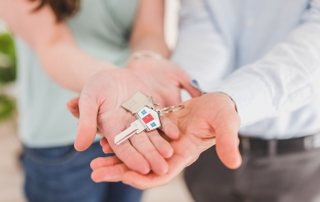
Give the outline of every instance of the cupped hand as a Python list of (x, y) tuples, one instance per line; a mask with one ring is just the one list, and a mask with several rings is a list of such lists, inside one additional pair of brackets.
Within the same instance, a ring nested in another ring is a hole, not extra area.
[[(119, 145), (113, 144), (114, 137), (128, 127), (135, 119), (133, 115), (120, 107), (121, 104), (139, 90), (146, 95), (152, 95), (155, 101), (167, 106), (168, 102), (167, 100), (153, 91), (152, 86), (147, 84), (140, 78), (130, 69), (114, 69), (116, 70), (101, 72), (88, 80), (81, 93), (79, 101), (79, 121), (77, 137), (75, 143), (75, 148), (80, 151), (87, 149), (91, 144), (96, 136), (97, 128), (108, 140), (116, 155), (131, 169), (144, 174), (148, 173), (151, 170), (159, 175), (167, 172), (168, 166), (165, 159), (171, 156), (173, 151), (168, 142), (161, 138), (156, 130), (151, 132), (132, 136), (129, 141), (126, 141)], [(163, 130), (169, 137), (174, 139), (178, 137), (179, 133), (178, 128), (162, 115), (161, 119), (164, 126)]]
[[(112, 71), (102, 72), (90, 79), (82, 90), (79, 101), (79, 120), (78, 131), (75, 143), (75, 148), (80, 151), (85, 150), (93, 141), (96, 135), (97, 129), (101, 131), (102, 135), (108, 139), (116, 155), (132, 169), (140, 173), (147, 173), (151, 170), (159, 174), (167, 173), (168, 166), (165, 159), (171, 156), (173, 152), (171, 146), (154, 131), (147, 134), (143, 132), (138, 135), (134, 135), (128, 140), (119, 145), (114, 145), (114, 137), (128, 127), (135, 119), (133, 115), (119, 106), (137, 91), (141, 89), (144, 94), (151, 95), (151, 90), (138, 79), (130, 70), (121, 69), (117, 69)], [(161, 121), (166, 123), (164, 130), (174, 138), (178, 137), (178, 131), (174, 125), (167, 122), (164, 116)], [(161, 101), (157, 95), (153, 95)]]
[[(231, 99), (226, 95), (221, 93), (211, 93), (191, 100), (184, 103), (186, 109), (173, 113), (168, 116), (172, 122), (176, 124), (180, 130), (180, 134), (179, 138), (171, 141), (170, 143), (174, 150), (173, 156), (167, 160), (169, 165), (169, 169), (167, 173), (163, 175), (158, 175), (154, 173), (150, 173), (143, 175), (132, 170), (116, 156), (103, 158), (98, 158), (92, 161), (91, 166), (93, 170), (92, 179), (97, 182), (108, 181), (121, 181), (134, 187), (141, 189), (145, 189), (166, 184), (183, 170), (187, 166), (194, 162), (202, 152), (216, 144), (217, 152), (221, 160), (227, 167), (235, 169), (241, 165), (241, 157), (238, 148), (239, 140), (237, 135), (240, 125), (240, 119), (235, 109), (235, 105)], [(113, 152), (107, 140), (102, 139), (101, 142), (104, 152)]]

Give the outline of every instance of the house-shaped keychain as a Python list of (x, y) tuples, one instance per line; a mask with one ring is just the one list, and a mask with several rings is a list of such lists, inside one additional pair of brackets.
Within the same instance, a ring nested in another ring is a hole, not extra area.
[(158, 128), (162, 126), (159, 113), (153, 109), (147, 106), (144, 106), (136, 115), (136, 117), (144, 124), (147, 131), (150, 131)]

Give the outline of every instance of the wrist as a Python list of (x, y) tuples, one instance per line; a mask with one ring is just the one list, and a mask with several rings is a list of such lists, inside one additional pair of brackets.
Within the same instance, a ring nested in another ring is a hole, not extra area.
[(161, 66), (162, 62), (166, 60), (162, 59), (156, 58), (141, 56), (143, 57), (132, 59), (134, 60), (130, 60), (128, 64), (127, 64), (125, 69), (129, 69), (133, 71), (144, 72), (148, 72), (152, 71), (160, 66)]
[(143, 51), (138, 51), (131, 54), (129, 58), (129, 62), (130, 62), (136, 59), (145, 58), (150, 58), (154, 59), (159, 60), (163, 59), (163, 56), (162, 55), (152, 51), (146, 50), (141, 50)]
[(236, 103), (235, 102), (232, 98), (232, 97), (227, 94), (228, 93), (220, 92), (216, 92), (222, 94), (228, 97), (232, 102), (234, 106), (235, 111), (238, 112)]
[(211, 97), (209, 101), (208, 99), (207, 102), (218, 104), (216, 102), (220, 103), (224, 103), (225, 105), (234, 109), (237, 114), (237, 106), (234, 100), (227, 94), (223, 92), (220, 92), (216, 91), (218, 92), (213, 92), (202, 95), (201, 97), (207, 97), (205, 96)]

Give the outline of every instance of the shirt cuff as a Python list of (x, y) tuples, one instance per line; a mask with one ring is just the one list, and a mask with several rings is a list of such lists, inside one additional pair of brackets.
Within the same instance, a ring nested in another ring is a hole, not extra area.
[(238, 75), (236, 76), (232, 76), (222, 81), (219, 85), (214, 88), (214, 91), (221, 92), (227, 94), (235, 102), (237, 110), (241, 120), (241, 126), (249, 125), (260, 120), (269, 116), (275, 111), (272, 104), (272, 100), (269, 89), (263, 81), (258, 78), (254, 76), (246, 75)]

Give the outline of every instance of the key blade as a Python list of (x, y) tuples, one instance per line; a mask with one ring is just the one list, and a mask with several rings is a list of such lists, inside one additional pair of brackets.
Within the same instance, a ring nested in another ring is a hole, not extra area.
[(114, 141), (116, 145), (119, 145), (120, 144), (132, 136), (137, 133), (140, 133), (140, 126), (139, 128), (140, 123), (139, 120), (135, 120), (137, 121), (132, 122), (130, 126), (125, 130), (116, 136)]
[(132, 136), (136, 134), (138, 134), (145, 130), (145, 126), (142, 124), (140, 120), (135, 120), (137, 121), (132, 122), (129, 128), (128, 128), (116, 136), (114, 142), (116, 145), (120, 145), (121, 143), (125, 141)]
[(117, 135), (115, 138), (115, 144), (118, 145), (119, 145), (128, 139), (132, 136), (136, 134), (135, 131), (129, 134), (124, 134), (119, 137)]
[(114, 142), (116, 145), (119, 145), (128, 139), (132, 136), (136, 134), (137, 129), (135, 130), (130, 133), (126, 132), (126, 130), (116, 136)]
[[(117, 145), (119, 145), (135, 134), (137, 133), (135, 132), (139, 129), (132, 130), (130, 126), (129, 128), (125, 130), (116, 136), (114, 142)], [(131, 129), (131, 132), (128, 130)]]

